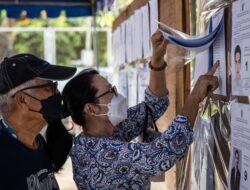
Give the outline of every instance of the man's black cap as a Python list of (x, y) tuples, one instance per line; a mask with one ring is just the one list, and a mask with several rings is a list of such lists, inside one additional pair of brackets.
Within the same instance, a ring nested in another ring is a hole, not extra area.
[(0, 65), (0, 94), (4, 94), (16, 87), (26, 82), (35, 78), (38, 78), (46, 80), (65, 80), (73, 76), (76, 72), (76, 68), (54, 65), (52, 65), (46, 61), (31, 54), (20, 54), (4, 59)]

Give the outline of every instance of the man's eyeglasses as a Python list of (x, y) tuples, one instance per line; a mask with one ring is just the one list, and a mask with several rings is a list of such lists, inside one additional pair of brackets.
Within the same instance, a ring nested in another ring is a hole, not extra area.
[(107, 91), (96, 97), (95, 96), (95, 100), (100, 98), (110, 93), (115, 94), (113, 95), (118, 96), (118, 94), (116, 86), (114, 86)]
[(34, 89), (43, 88), (48, 90), (46, 91), (52, 92), (54, 95), (57, 91), (58, 83), (56, 82), (52, 82), (54, 83), (45, 83), (47, 84), (38, 85), (27, 87), (17, 91), (12, 97), (14, 97), (17, 92), (18, 94), (18, 92), (30, 89)]

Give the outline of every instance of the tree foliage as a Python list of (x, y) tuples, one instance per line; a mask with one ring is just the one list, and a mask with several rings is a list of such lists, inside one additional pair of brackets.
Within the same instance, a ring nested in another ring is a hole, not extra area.
[[(56, 32), (56, 52), (57, 64), (68, 65), (72, 63), (70, 61), (80, 59), (81, 50), (85, 48), (86, 32)], [(49, 19), (45, 17), (30, 19), (26, 18), (17, 20), (12, 27), (80, 27), (91, 27), (91, 21), (89, 17), (85, 18), (67, 18), (63, 11), (59, 18), (53, 19)], [(11, 33), (10, 37), (12, 45), (12, 53), (14, 54), (28, 52), (43, 57), (44, 53), (43, 40), (43, 32), (19, 32), (17, 33)], [(105, 32), (98, 32), (98, 51), (99, 59), (98, 61), (100, 66), (107, 66), (107, 41)], [(110, 27), (113, 20), (113, 16), (106, 16), (102, 18), (104, 19), (97, 18), (97, 27)], [(2, 23), (5, 18), (6, 20), (6, 14), (1, 13), (0, 22)]]

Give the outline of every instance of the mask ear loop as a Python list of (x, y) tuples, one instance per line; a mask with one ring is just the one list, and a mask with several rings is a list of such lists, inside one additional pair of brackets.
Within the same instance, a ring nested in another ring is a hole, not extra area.
[[(41, 102), (41, 100), (23, 91), (24, 94), (32, 98), (37, 101)], [(40, 113), (40, 109), (39, 111), (32, 109), (28, 107), (28, 110), (33, 112)]]
[[(96, 104), (94, 105), (104, 106), (108, 108), (109, 110), (109, 104)], [(107, 113), (104, 114), (100, 114), (96, 115), (98, 114), (94, 115), (98, 117), (99, 116), (108, 116), (108, 113), (107, 115), (108, 111)], [(83, 113), (84, 114), (85, 114), (84, 110)]]

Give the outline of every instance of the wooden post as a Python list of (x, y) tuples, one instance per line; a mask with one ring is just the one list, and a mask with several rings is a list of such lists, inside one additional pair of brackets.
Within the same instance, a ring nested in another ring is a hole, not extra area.
[[(169, 125), (173, 120), (179, 112), (183, 106), (185, 99), (190, 91), (190, 65), (184, 67), (184, 58), (185, 52), (182, 48), (169, 44), (167, 51), (168, 57), (167, 61), (168, 63), (168, 67), (166, 71), (166, 79), (167, 87), (169, 91), (169, 95), (170, 105), (167, 111), (164, 115), (158, 122), (161, 131), (165, 131)], [(185, 32), (189, 32), (189, 0), (175, 1), (177, 0), (158, 0), (159, 8), (159, 20), (165, 24), (178, 30)], [(133, 14), (135, 10), (145, 5), (149, 0), (135, 0), (121, 13), (115, 21), (113, 27), (113, 31), (124, 21)], [(176, 166), (175, 166), (166, 173), (166, 185), (167, 189), (173, 190), (177, 189), (176, 178), (180, 172), (176, 171)]]
[[(172, 122), (176, 115), (181, 109), (183, 107), (185, 94), (185, 85), (184, 70), (186, 71), (188, 76), (190, 76), (189, 69), (183, 69), (184, 61), (180, 58), (184, 56), (184, 50), (174, 45), (169, 45), (167, 50), (168, 56), (168, 68), (166, 74), (167, 86), (169, 90), (170, 105), (165, 115), (165, 123), (167, 123), (166, 127)], [(186, 16), (186, 6), (185, 1), (167, 0), (159, 0), (160, 21), (164, 23), (169, 26), (181, 31), (186, 31), (186, 26), (189, 22), (188, 20), (188, 16)], [(172, 190), (177, 189), (177, 185), (176, 180), (179, 175), (178, 168), (178, 164), (166, 173), (166, 186)]]

